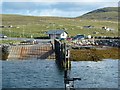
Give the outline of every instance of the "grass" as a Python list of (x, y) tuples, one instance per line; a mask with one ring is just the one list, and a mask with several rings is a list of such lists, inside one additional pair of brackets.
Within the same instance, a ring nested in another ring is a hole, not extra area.
[(71, 50), (71, 55), (70, 59), (73, 61), (98, 61), (104, 59), (111, 59), (109, 58), (114, 59), (120, 59), (120, 54), (119, 56), (120, 48), (107, 48), (105, 49), (85, 49), (75, 50)]
[(118, 14), (119, 10), (118, 12), (118, 7), (109, 7), (105, 8), (101, 8), (87, 13), (81, 16), (80, 17), (80, 18), (87, 19), (91, 19), (104, 20), (110, 20), (114, 21), (118, 20)]
[[(30, 38), (31, 36), (36, 37), (48, 36), (44, 33), (47, 31), (53, 29), (51, 30), (60, 29), (65, 29), (69, 34), (69, 36), (75, 36), (77, 34), (82, 34), (89, 35), (89, 34), (93, 36), (118, 36), (118, 23), (117, 21), (113, 21), (97, 20), (91, 20), (76, 18), (68, 18), (52, 17), (40, 17), (30, 16), (14, 15), (7, 15), (3, 14), (2, 17), (2, 21), (3, 25), (7, 26), (11, 25), (15, 28), (2, 28), (2, 33), (10, 37), (25, 37)], [(107, 27), (115, 29), (114, 31), (110, 31), (108, 32), (104, 30), (100, 29), (104, 26), (108, 26)], [(92, 29), (85, 29), (82, 27), (87, 25), (91, 25), (95, 27)], [(97, 34), (93, 34), (93, 32), (100, 32)]]
[(20, 41), (18, 40), (2, 40), (1, 39), (0, 44), (13, 44), (20, 43)]

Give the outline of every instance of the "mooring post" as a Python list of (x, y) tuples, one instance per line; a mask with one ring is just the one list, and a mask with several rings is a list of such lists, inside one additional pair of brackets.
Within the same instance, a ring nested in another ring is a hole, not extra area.
[(65, 42), (62, 42), (58, 40), (54, 40), (54, 42), (55, 46), (54, 44), (55, 49), (56, 61), (58, 65), (59, 66), (63, 68), (64, 68), (64, 78), (65, 90), (75, 90), (74, 87), (74, 81), (77, 80), (81, 80), (81, 78), (70, 78), (69, 71), (70, 73), (71, 63), (71, 62), (69, 58), (70, 58), (70, 51)]
[(66, 43), (64, 43), (64, 65), (65, 63), (64, 67), (65, 65), (64, 72), (64, 80), (65, 86), (65, 90), (75, 90), (74, 85), (74, 81), (77, 80), (81, 80), (81, 78), (70, 78), (70, 76), (68, 72), (70, 72), (71, 64), (71, 62), (69, 58), (70, 58), (70, 50), (66, 47)]

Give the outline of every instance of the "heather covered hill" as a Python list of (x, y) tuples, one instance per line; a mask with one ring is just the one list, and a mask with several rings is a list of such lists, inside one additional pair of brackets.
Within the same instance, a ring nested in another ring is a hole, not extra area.
[(79, 17), (79, 18), (86, 19), (93, 19), (100, 20), (104, 20), (117, 21), (118, 19), (118, 7), (106, 7), (108, 8), (103, 8), (92, 11), (85, 14)]

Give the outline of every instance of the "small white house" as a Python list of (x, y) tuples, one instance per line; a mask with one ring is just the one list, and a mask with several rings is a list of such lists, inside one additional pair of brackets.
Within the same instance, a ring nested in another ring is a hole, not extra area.
[(106, 27), (102, 27), (103, 30), (110, 31), (114, 31), (114, 29)]
[(67, 38), (68, 34), (65, 30), (50, 30), (46, 33), (49, 35), (50, 39), (63, 38), (63, 39)]

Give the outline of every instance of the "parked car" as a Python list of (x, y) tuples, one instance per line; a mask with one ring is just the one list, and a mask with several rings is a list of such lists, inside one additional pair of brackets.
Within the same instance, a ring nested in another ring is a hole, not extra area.
[(25, 40), (19, 43), (23, 44), (37, 44), (39, 43), (35, 40)]
[(77, 36), (76, 34), (75, 38), (74, 36), (72, 40), (80, 40), (85, 38), (85, 36), (83, 35), (78, 34)]
[(3, 34), (0, 34), (0, 38), (7, 38), (7, 36)]

